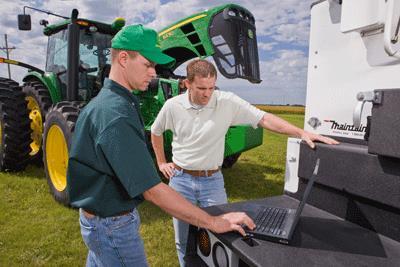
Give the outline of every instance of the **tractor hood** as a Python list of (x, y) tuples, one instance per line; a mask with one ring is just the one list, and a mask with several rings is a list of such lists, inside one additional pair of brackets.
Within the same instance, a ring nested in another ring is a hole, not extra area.
[(227, 78), (243, 78), (255, 83), (260, 83), (259, 62), (257, 46), (255, 23), (254, 18), (250, 12), (242, 8), (241, 7), (228, 7), (213, 16), (209, 29), (209, 34), (214, 50), (213, 57), (217, 65), (220, 72)]
[(221, 74), (229, 79), (240, 78), (245, 79), (253, 83), (257, 83), (261, 82), (260, 77), (255, 21), (254, 16), (246, 9), (238, 5), (228, 4), (198, 13), (184, 19), (164, 29), (159, 32), (159, 42), (163, 52), (175, 58), (177, 63), (174, 68), (191, 59), (197, 57), (204, 58), (212, 56)]

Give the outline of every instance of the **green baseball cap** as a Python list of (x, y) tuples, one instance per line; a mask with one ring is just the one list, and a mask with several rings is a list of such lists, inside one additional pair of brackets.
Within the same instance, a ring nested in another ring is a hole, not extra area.
[(175, 59), (163, 53), (162, 52), (157, 42), (157, 32), (152, 29), (147, 28), (140, 24), (136, 25), (129, 25), (122, 28), (113, 38), (111, 47), (116, 49), (137, 51), (148, 60), (161, 65), (172, 65), (175, 63)]

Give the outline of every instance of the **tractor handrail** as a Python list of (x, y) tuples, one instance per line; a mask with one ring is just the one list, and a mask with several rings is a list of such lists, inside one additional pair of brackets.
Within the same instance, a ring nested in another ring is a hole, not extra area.
[(0, 58), (0, 63), (10, 64), (15, 65), (22, 67), (27, 68), (33, 71), (36, 71), (42, 74), (44, 74), (44, 71), (31, 65), (21, 62), (14, 60), (8, 59), (1, 57)]
[(39, 9), (28, 6), (24, 6), (23, 9), (23, 13), (25, 16), (25, 8), (27, 8), (41, 12), (46, 13), (46, 14), (55, 16), (66, 19), (69, 19), (69, 17), (67, 17), (53, 13), (49, 11)]

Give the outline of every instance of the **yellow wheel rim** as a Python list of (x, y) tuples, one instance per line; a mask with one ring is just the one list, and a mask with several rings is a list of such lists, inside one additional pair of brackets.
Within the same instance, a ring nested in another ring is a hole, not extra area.
[(68, 162), (68, 150), (67, 145), (64, 134), (61, 129), (58, 125), (52, 125), (49, 130), (47, 135), (46, 142), (46, 160), (48, 172), (52, 183), (56, 189), (61, 192), (65, 189), (67, 184), (66, 177)]
[(30, 144), (31, 150), (30, 155), (33, 156), (37, 154), (40, 150), (40, 149), (42, 142), (43, 125), (42, 114), (41, 114), (39, 105), (35, 98), (31, 96), (27, 96), (26, 99), (28, 102), (27, 106), (29, 113), (29, 117), (31, 121), (30, 125), (31, 131), (32, 129), (31, 138), (32, 142)]

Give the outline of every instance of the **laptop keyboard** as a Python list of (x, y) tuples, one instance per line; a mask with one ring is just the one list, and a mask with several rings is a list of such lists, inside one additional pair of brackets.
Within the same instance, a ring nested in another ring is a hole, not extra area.
[(256, 227), (253, 231), (259, 232), (268, 233), (276, 235), (283, 235), (287, 233), (281, 229), (282, 226), (285, 220), (287, 213), (288, 213), (286, 209), (270, 207), (266, 207), (264, 208), (260, 208), (257, 215), (256, 219), (254, 221), (256, 225)]

